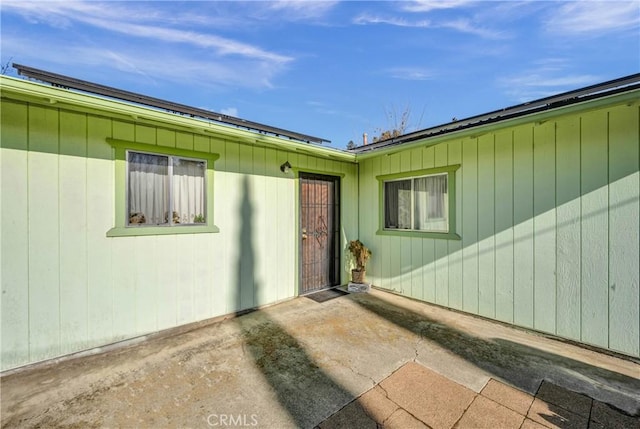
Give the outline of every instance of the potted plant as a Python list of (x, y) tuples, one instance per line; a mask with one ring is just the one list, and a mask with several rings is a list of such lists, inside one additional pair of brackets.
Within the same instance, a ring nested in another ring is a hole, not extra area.
[(365, 279), (366, 269), (366, 264), (373, 253), (359, 240), (352, 240), (349, 244), (349, 250), (353, 256), (356, 268), (352, 269), (352, 283), (364, 283)]

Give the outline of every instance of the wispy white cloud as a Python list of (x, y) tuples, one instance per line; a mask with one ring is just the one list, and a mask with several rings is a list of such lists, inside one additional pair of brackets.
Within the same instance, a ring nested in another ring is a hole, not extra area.
[(486, 2), (477, 3), (482, 7), (475, 7), (473, 10), (473, 17), (476, 22), (490, 22), (496, 25), (502, 26), (512, 24), (519, 20), (523, 20), (530, 23), (539, 19), (538, 14), (542, 11), (548, 10), (550, 8), (556, 9), (557, 5), (549, 1), (529, 0), (524, 1)]
[(581, 35), (591, 35), (614, 31), (627, 30), (637, 31), (640, 24), (640, 2), (635, 1), (582, 1), (570, 2), (554, 9), (549, 18), (544, 25), (548, 32)]
[[(316, 113), (328, 115), (337, 115), (341, 113), (337, 110), (335, 110), (331, 104), (322, 101), (312, 100), (308, 100), (304, 103), (311, 107)], [(344, 113), (346, 112), (341, 112)]]
[(375, 15), (367, 13), (363, 13), (355, 17), (352, 22), (358, 25), (379, 24), (383, 24), (402, 27), (426, 28), (431, 27), (431, 22), (428, 20), (420, 20), (414, 21), (399, 17), (394, 17)]
[(214, 49), (218, 55), (238, 55), (257, 59), (282, 63), (292, 60), (290, 57), (267, 51), (258, 47), (234, 40), (207, 33), (175, 28), (170, 28), (154, 24), (145, 24), (152, 19), (156, 22), (166, 22), (167, 15), (163, 12), (156, 10), (144, 11), (136, 9), (132, 10), (121, 7), (123, 3), (117, 2), (110, 4), (71, 1), (67, 2), (21, 2), (7, 1), (2, 8), (16, 11), (28, 17), (42, 20), (54, 25), (69, 26), (75, 21), (113, 32), (170, 43), (182, 43), (200, 47)]
[[(201, 85), (210, 86), (272, 87), (273, 79), (293, 61), (293, 57), (268, 50), (255, 45), (213, 34), (204, 27), (193, 25), (196, 18), (192, 12), (173, 14), (168, 10), (154, 7), (154, 3), (111, 2), (107, 3), (75, 1), (59, 2), (38, 2), (3, 0), (2, 6), (3, 14), (10, 12), (17, 13), (32, 22), (42, 23), (59, 28), (72, 28), (79, 33), (84, 31), (83, 26), (89, 26), (102, 32), (89, 34), (81, 40), (70, 39), (69, 32), (59, 33), (57, 42), (41, 40), (39, 44), (37, 33), (13, 46), (3, 33), (2, 47), (4, 52), (24, 52), (37, 58), (39, 62), (92, 64), (145, 77), (148, 82), (153, 82), (152, 77), (177, 82), (186, 79), (200, 80), (204, 75), (209, 78)], [(51, 43), (59, 44), (60, 50), (50, 50)], [(33, 45), (27, 50), (24, 44), (28, 38)]]
[(238, 110), (236, 107), (227, 107), (229, 108), (224, 108), (220, 110), (220, 113), (226, 115), (234, 117), (239, 117)]
[(335, 103), (330, 102), (326, 102), (314, 100), (309, 100), (304, 103), (312, 108), (315, 113), (323, 115), (338, 116), (341, 118), (347, 118), (353, 121), (363, 122), (367, 120), (365, 116), (359, 113), (356, 113), (352, 111), (341, 110), (336, 108)]
[(279, 63), (285, 63), (291, 61), (293, 58), (264, 50), (255, 46), (210, 34), (196, 32), (185, 30), (166, 28), (156, 26), (114, 22), (107, 22), (101, 19), (87, 18), (85, 22), (105, 29), (131, 36), (135, 36), (170, 43), (182, 43), (204, 48), (211, 48), (221, 55), (237, 55), (257, 59), (271, 61)]
[(352, 22), (358, 25), (381, 24), (401, 27), (438, 29), (443, 28), (474, 35), (489, 39), (501, 39), (507, 37), (507, 33), (503, 31), (497, 31), (476, 23), (474, 20), (467, 18), (441, 19), (437, 20), (423, 19), (414, 19), (398, 16), (391, 16), (375, 15), (367, 13), (362, 13), (354, 18)]
[(540, 58), (533, 61), (532, 60), (531, 67), (533, 69), (538, 73), (549, 74), (565, 70), (566, 68), (570, 66), (570, 62), (568, 59), (560, 57), (548, 57), (544, 58)]
[(534, 64), (531, 70), (523, 74), (506, 77), (499, 80), (499, 84), (511, 98), (519, 102), (524, 102), (568, 91), (599, 82), (603, 79), (600, 76), (582, 73), (573, 73), (567, 72), (566, 68), (569, 66), (569, 62), (563, 59), (555, 58), (551, 58), (541, 60)]
[[(142, 23), (147, 22), (161, 22), (167, 25), (187, 26), (194, 25), (214, 25), (218, 27), (225, 27), (240, 24), (243, 20), (230, 14), (221, 13), (216, 9), (203, 11), (202, 6), (217, 6), (217, 2), (205, 2), (196, 12), (192, 9), (164, 6), (173, 6), (172, 2), (162, 2), (94, 1), (81, 0), (51, 1), (42, 0), (38, 1), (23, 0), (2, 0), (2, 10), (18, 13), (32, 22), (41, 22), (59, 26), (67, 26), (76, 21), (82, 22), (84, 17), (99, 17), (105, 20), (110, 20)], [(162, 8), (158, 7), (161, 3)]]
[(435, 10), (450, 9), (464, 7), (469, 5), (475, 3), (475, 2), (467, 0), (419, 0), (403, 3), (402, 4), (402, 9), (411, 12), (427, 12)]
[(463, 33), (471, 34), (479, 36), (483, 38), (492, 39), (499, 39), (507, 37), (507, 33), (503, 31), (497, 31), (477, 25), (471, 20), (463, 18), (449, 21), (445, 21), (438, 25), (438, 27), (453, 29)]
[(433, 79), (436, 75), (432, 70), (424, 68), (416, 67), (396, 67), (385, 70), (385, 74), (387, 74), (391, 77), (397, 79), (407, 80), (422, 81)]
[(265, 3), (269, 11), (277, 13), (280, 18), (291, 20), (302, 20), (315, 19), (323, 17), (339, 3), (338, 1), (314, 1), (292, 0), (283, 0), (279, 1)]
[[(84, 71), (90, 72), (99, 83), (109, 84), (109, 74), (118, 74), (118, 80), (127, 81), (136, 86), (141, 84), (153, 86), (162, 86), (161, 81), (183, 86), (187, 81), (196, 84), (200, 89), (241, 88), (251, 88), (255, 89), (272, 88), (274, 80), (282, 71), (283, 65), (254, 60), (240, 59), (229, 59), (222, 61), (212, 58), (193, 56), (179, 48), (171, 49), (161, 46), (150, 46), (142, 50), (127, 44), (118, 45), (114, 44), (108, 47), (83, 44), (79, 42), (67, 41), (63, 50), (43, 49), (47, 42), (38, 38), (26, 39), (17, 36), (3, 35), (2, 42), (2, 50), (13, 57), (13, 62), (31, 64), (64, 74), (73, 72), (75, 76), (82, 78)], [(94, 76), (102, 75), (107, 79), (102, 81)]]
[[(155, 84), (157, 79), (182, 84), (186, 82), (197, 83), (198, 87), (205, 88), (238, 87), (251, 88), (269, 88), (274, 87), (272, 81), (281, 69), (265, 62), (257, 61), (228, 60), (223, 62), (215, 59), (197, 58), (182, 53), (180, 49), (171, 50), (163, 49), (151, 49), (142, 52), (137, 50), (123, 47), (117, 50), (117, 54), (112, 50), (98, 47), (72, 46), (67, 51), (69, 55), (65, 62), (66, 66), (76, 64), (79, 68), (88, 66), (114, 69), (124, 72), (124, 75), (134, 75), (146, 77), (145, 82)], [(56, 62), (56, 58), (48, 58), (52, 62)]]
[(12, 12), (20, 14), (31, 22), (40, 23), (46, 23), (53, 26), (60, 27), (68, 27), (75, 21), (80, 21), (87, 16), (99, 16), (106, 20), (111, 19), (123, 20), (139, 16), (137, 19), (144, 19), (146, 14), (140, 15), (130, 8), (127, 13), (121, 13), (125, 11), (116, 3), (112, 4), (111, 7), (103, 3), (97, 2), (89, 2), (69, 0), (64, 2), (60, 1), (37, 1), (3, 0), (2, 5), (3, 13)]
[(512, 86), (531, 88), (568, 88), (567, 89), (575, 88), (599, 81), (599, 77), (588, 74), (560, 76), (547, 76), (537, 73), (532, 73), (524, 75), (510, 78), (505, 80), (505, 84)]
[(135, 63), (134, 59), (108, 49), (80, 49), (76, 48), (73, 50), (77, 52), (76, 58), (84, 58), (84, 55), (90, 54), (92, 58), (103, 58), (102, 65), (108, 65), (110, 61), (114, 68), (136, 74), (142, 76), (146, 79), (154, 83), (156, 82), (148, 73), (138, 67)]

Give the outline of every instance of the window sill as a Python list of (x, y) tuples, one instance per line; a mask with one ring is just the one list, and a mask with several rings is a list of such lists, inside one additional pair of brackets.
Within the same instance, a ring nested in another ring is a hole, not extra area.
[(190, 226), (168, 227), (116, 227), (109, 230), (105, 236), (109, 237), (146, 236), (159, 235), (194, 234), (209, 233), (219, 233), (219, 227), (215, 226)]
[(458, 234), (451, 232), (447, 233), (427, 232), (412, 230), (379, 229), (375, 234), (378, 235), (404, 237), (429, 238), (435, 239), (452, 240), (461, 240), (461, 238)]

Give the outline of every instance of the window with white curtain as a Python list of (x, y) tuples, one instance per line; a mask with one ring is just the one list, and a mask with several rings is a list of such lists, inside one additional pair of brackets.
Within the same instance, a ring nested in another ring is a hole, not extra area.
[(449, 216), (448, 173), (443, 173), (416, 177), (404, 178), (397, 180), (384, 181), (384, 199), (385, 229), (410, 230), (447, 233), (449, 229)]
[(203, 160), (132, 151), (127, 151), (127, 188), (128, 226), (176, 226), (205, 224), (207, 219), (206, 206), (206, 189), (205, 176), (207, 168), (207, 162)]

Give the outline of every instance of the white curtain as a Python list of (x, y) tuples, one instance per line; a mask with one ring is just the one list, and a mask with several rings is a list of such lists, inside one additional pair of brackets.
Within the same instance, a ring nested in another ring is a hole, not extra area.
[(173, 212), (172, 217), (174, 223), (203, 223), (206, 221), (205, 216), (205, 173), (206, 169), (204, 161), (198, 161), (173, 158)]
[(129, 152), (128, 157), (128, 192), (129, 224), (133, 225), (140, 224), (149, 225), (206, 223), (205, 180), (206, 165), (205, 161), (188, 160), (175, 157)]
[(448, 231), (448, 202), (447, 175), (445, 174), (414, 179), (414, 197), (415, 201), (414, 222), (414, 229), (420, 230), (437, 231)]
[(128, 181), (128, 196), (129, 224), (159, 224), (166, 223), (165, 214), (168, 209), (169, 196), (168, 175), (168, 157), (131, 152), (129, 152), (128, 159), (129, 176)]
[(428, 214), (427, 210), (429, 199), (429, 194), (427, 190), (427, 178), (414, 179), (414, 196), (415, 200), (414, 221), (414, 229), (421, 230), (427, 229), (428, 219)]
[(385, 227), (392, 229), (411, 229), (411, 180), (401, 180), (399, 181), (385, 182)]

